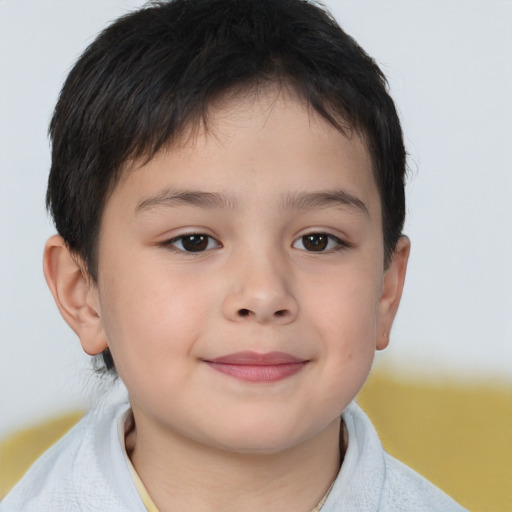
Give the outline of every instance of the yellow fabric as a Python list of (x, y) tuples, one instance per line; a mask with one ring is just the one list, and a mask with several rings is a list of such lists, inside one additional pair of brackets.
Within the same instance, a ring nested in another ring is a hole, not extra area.
[(156, 506), (149, 495), (144, 485), (128, 457), (127, 456), (127, 460), (129, 465), (130, 472), (138, 493), (146, 508), (148, 512), (159, 512)]
[(150, 496), (147, 490), (135, 469), (128, 455), (125, 441), (128, 431), (133, 428), (133, 417), (130, 409), (128, 410), (121, 419), (119, 426), (119, 440), (123, 449), (123, 453), (133, 481), (140, 497), (148, 512), (159, 512), (156, 506)]
[[(393, 455), (425, 476), (473, 512), (512, 512), (512, 411), (512, 386), (508, 383), (493, 383), (470, 386), (455, 382), (427, 383), (416, 380), (399, 380), (380, 369), (372, 375), (357, 399), (373, 421), (386, 449)], [(5, 495), (37, 457), (79, 419), (82, 413), (75, 413), (18, 433), (0, 442), (0, 498)]]
[(333, 482), (323, 497), (317, 505), (311, 512), (320, 512), (327, 498), (327, 497), (331, 490), (333, 486), (334, 482)]

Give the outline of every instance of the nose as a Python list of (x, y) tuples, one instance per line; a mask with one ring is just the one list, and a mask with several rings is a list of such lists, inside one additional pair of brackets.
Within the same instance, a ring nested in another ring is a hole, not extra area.
[(274, 257), (267, 255), (263, 255), (258, 258), (242, 258), (239, 264), (231, 263), (228, 275), (228, 289), (222, 305), (225, 317), (232, 321), (243, 322), (255, 322), (261, 324), (287, 324), (293, 322), (297, 317), (299, 306), (296, 298), (291, 289), (292, 276), (290, 266)]

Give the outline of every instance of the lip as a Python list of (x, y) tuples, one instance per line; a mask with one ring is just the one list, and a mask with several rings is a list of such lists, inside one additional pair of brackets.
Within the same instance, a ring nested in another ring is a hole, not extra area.
[(261, 353), (246, 351), (225, 355), (212, 359), (204, 360), (212, 369), (229, 376), (242, 380), (250, 382), (276, 382), (292, 376), (300, 372), (306, 365), (309, 361), (305, 360), (284, 352), (275, 352)]

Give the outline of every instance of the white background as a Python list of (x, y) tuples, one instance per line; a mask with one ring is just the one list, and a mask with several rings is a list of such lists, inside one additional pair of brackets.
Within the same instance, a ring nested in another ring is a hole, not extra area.
[[(496, 377), (512, 382), (512, 230), (512, 155), (512, 1), (331, 0), (326, 2), (343, 26), (377, 61), (388, 77), (403, 123), (411, 166), (407, 230), (413, 246), (405, 294), (390, 346), (379, 362), (406, 376), (417, 375), (440, 382), (448, 378), (469, 383)], [(96, 385), (86, 356), (82, 353), (77, 339), (60, 317), (45, 284), (41, 268), (42, 244), (53, 231), (43, 205), (49, 162), (47, 126), (61, 85), (74, 60), (106, 22), (144, 2), (133, 0), (0, 0), (0, 411), (0, 437), (19, 426), (71, 408), (86, 405)]]

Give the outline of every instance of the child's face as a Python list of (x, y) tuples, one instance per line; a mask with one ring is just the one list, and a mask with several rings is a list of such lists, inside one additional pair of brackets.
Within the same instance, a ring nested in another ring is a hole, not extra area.
[(184, 144), (162, 152), (145, 165), (129, 168), (109, 199), (104, 212), (99, 243), (99, 284), (92, 289), (92, 302), (101, 320), (99, 337), (110, 347), (118, 370), (129, 391), (138, 426), (169, 431), (209, 445), (244, 452), (277, 452), (316, 436), (332, 423), (357, 393), (368, 375), (376, 348), (384, 348), (396, 307), (396, 288), (400, 295), (402, 275), (391, 267), (384, 273), (380, 201), (367, 151), (357, 136), (346, 138), (291, 95), (270, 91), (228, 103), (210, 112), (208, 133), (201, 132)]

